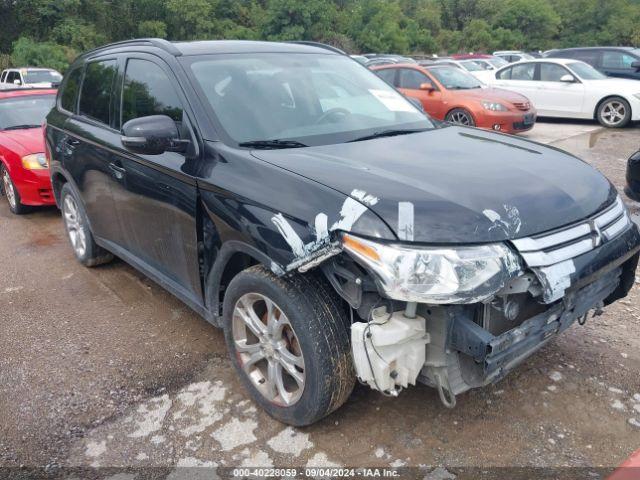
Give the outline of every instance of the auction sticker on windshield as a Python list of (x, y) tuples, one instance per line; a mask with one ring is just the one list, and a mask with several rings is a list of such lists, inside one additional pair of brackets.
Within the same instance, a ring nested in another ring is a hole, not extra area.
[(369, 89), (369, 92), (373, 95), (388, 109), (395, 112), (400, 111), (411, 112), (415, 112), (415, 108), (399, 94), (393, 91), (389, 91), (373, 89)]

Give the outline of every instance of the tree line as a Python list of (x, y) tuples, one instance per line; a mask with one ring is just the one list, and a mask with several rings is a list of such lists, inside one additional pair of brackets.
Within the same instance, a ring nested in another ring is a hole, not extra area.
[(157, 37), (175, 40), (220, 39), (287, 40), (311, 40), (331, 44), (352, 53), (381, 52), (404, 54), (438, 54), (468, 51), (490, 52), (497, 49), (544, 50), (557, 47), (596, 45), (640, 45), (640, 0), (0, 0), (0, 64), (47, 66), (63, 71), (76, 55), (88, 49), (113, 41), (139, 37)]

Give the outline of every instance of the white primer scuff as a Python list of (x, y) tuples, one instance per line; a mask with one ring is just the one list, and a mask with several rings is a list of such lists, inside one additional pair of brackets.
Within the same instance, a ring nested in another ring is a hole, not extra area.
[[(354, 224), (367, 210), (367, 206), (373, 206), (378, 202), (378, 198), (362, 190), (355, 189), (351, 192), (351, 196), (346, 198), (340, 210), (340, 218), (328, 228), (328, 215), (321, 211), (316, 215), (314, 223), (315, 231), (315, 240), (306, 244), (303, 241), (281, 212), (272, 217), (272, 221), (291, 249), (296, 259), (283, 270), (289, 271), (303, 265), (308, 261), (312, 261), (321, 249), (323, 257), (328, 253), (332, 255), (336, 253), (334, 249), (330, 249), (330, 232), (337, 230), (350, 231)], [(272, 261), (271, 270), (277, 274), (284, 272), (278, 264)]]
[(550, 303), (557, 300), (563, 296), (566, 290), (571, 284), (571, 274), (575, 273), (575, 265), (572, 259), (567, 260), (550, 266), (534, 269), (544, 289), (543, 297), (544, 303)]
[(410, 202), (398, 202), (398, 235), (400, 240), (409, 241), (414, 241), (414, 205)]
[(503, 207), (505, 211), (505, 215), (506, 219), (503, 219), (499, 213), (491, 209), (485, 209), (482, 213), (494, 224), (488, 229), (490, 231), (496, 228), (500, 229), (508, 236), (516, 235), (520, 230), (522, 224), (519, 211), (517, 207), (504, 204)]

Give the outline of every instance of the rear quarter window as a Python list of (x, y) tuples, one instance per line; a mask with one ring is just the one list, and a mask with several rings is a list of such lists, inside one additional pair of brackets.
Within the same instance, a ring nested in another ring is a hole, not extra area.
[(62, 109), (72, 113), (76, 113), (77, 101), (81, 81), (82, 73), (82, 67), (77, 67), (68, 74), (61, 91), (60, 96), (60, 104)]

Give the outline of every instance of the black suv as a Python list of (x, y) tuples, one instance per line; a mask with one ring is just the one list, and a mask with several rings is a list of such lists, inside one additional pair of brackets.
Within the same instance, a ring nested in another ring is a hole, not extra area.
[(589, 64), (606, 75), (613, 77), (617, 77), (633, 79), (640, 79), (640, 48), (626, 47), (584, 47), (580, 48), (573, 48), (552, 50), (546, 54), (546, 57), (553, 58), (566, 58), (579, 60)]
[(519, 138), (459, 126), (437, 125), (368, 69), (330, 47), (285, 43), (226, 41), (174, 43), (153, 39), (117, 43), (83, 54), (68, 70), (46, 125), (46, 141), (54, 191), (76, 258), (89, 267), (120, 257), (162, 285), (214, 325), (223, 327), (231, 359), (250, 395), (274, 417), (294, 425), (309, 424), (332, 412), (348, 398), (356, 378), (392, 397), (417, 380), (437, 388), (443, 404), (453, 407), (458, 393), (496, 381), (573, 322), (626, 295), (634, 280), (640, 237), (613, 185), (593, 168), (569, 154)]

